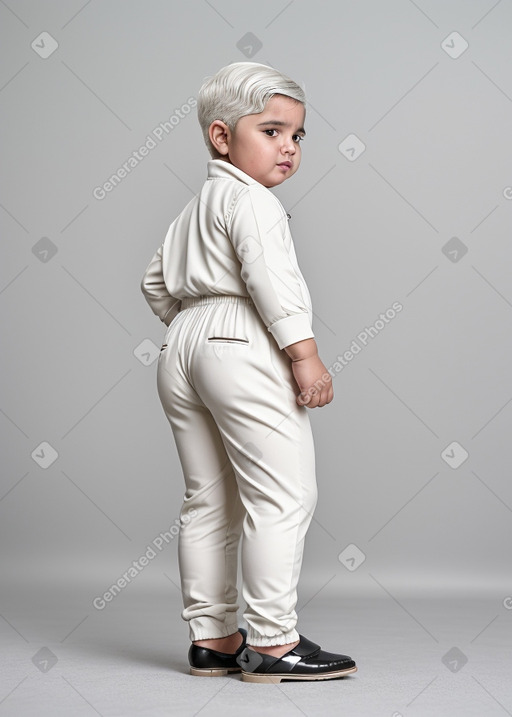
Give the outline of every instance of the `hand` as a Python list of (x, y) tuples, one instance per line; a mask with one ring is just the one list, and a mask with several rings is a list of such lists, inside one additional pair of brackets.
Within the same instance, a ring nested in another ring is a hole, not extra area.
[(292, 360), (292, 371), (296, 382), (300, 390), (300, 394), (296, 397), (296, 401), (299, 406), (304, 405), (309, 408), (322, 407), (333, 400), (334, 394), (331, 376), (317, 354), (305, 358), (296, 360)]

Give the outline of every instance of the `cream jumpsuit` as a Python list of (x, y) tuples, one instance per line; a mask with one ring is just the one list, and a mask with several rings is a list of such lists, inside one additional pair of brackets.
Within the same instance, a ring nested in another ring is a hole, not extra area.
[(171, 224), (164, 241), (151, 260), (140, 286), (151, 309), (168, 326), (158, 360), (157, 391), (174, 436), (186, 487), (182, 506), (178, 556), (184, 610), (180, 616), (188, 622), (190, 641), (223, 637), (238, 631), (238, 602), (237, 580), (238, 546), (241, 541), (242, 590), (249, 644), (262, 647), (298, 641), (296, 603), (305, 536), (317, 502), (314, 445), (307, 407), (296, 404), (298, 390), (284, 346), (313, 337), (311, 296), (298, 265), (286, 213), (274, 193), (225, 160), (217, 159), (208, 161), (208, 177), (200, 191)]

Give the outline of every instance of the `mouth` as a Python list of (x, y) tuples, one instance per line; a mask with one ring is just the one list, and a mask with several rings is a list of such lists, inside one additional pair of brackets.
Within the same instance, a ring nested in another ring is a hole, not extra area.
[(292, 163), (288, 161), (284, 161), (286, 162), (279, 163), (277, 166), (287, 169), (291, 169), (292, 165)]

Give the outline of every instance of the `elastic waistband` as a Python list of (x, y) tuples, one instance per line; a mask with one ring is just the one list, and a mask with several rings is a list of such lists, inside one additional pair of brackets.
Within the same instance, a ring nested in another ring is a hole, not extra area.
[(251, 297), (247, 297), (235, 295), (226, 295), (220, 294), (218, 295), (206, 295), (195, 297), (185, 297), (181, 299), (181, 306), (180, 311), (190, 307), (208, 304), (219, 303), (223, 302), (232, 303), (253, 304)]

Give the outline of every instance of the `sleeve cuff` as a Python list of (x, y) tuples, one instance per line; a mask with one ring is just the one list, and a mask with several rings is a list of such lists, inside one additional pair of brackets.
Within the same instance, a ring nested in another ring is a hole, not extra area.
[(284, 317), (268, 327), (268, 331), (272, 334), (280, 349), (302, 340), (315, 337), (311, 327), (308, 313), (303, 312)]

